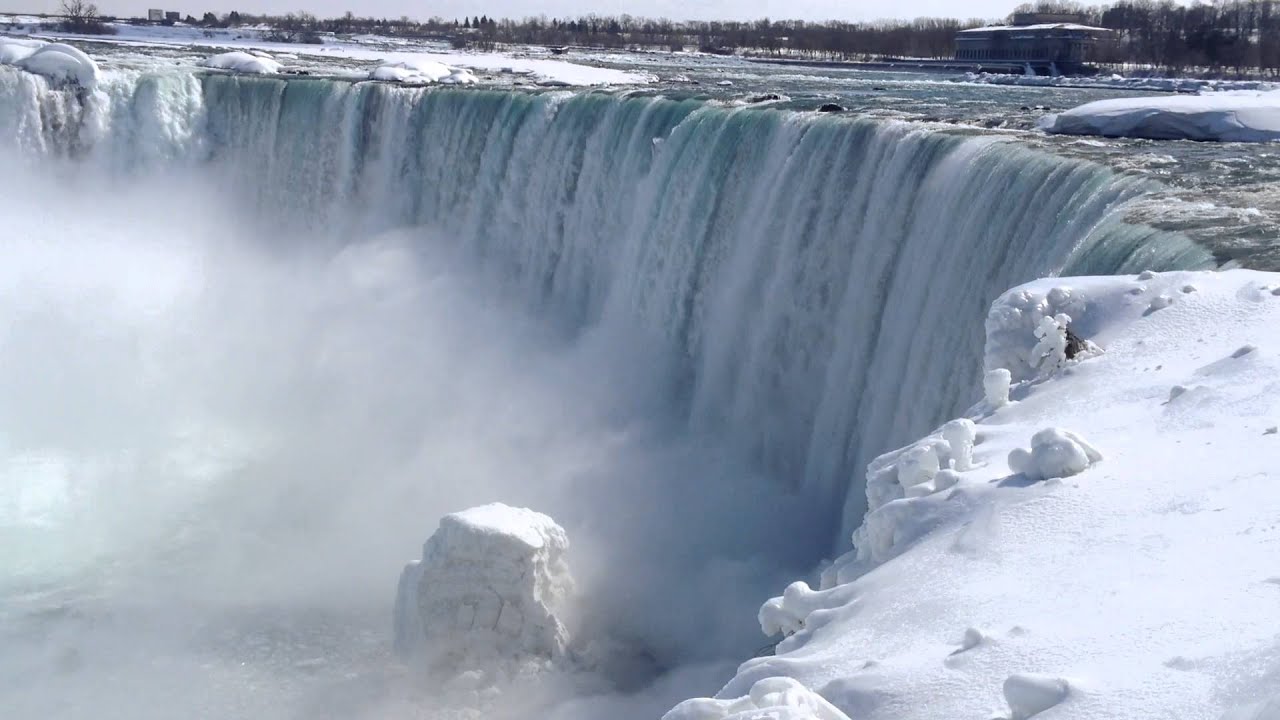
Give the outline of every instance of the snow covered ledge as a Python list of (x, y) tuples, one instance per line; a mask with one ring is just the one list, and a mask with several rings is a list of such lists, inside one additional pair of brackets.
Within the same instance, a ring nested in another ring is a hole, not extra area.
[[(784, 634), (775, 656), (747, 661), (715, 700), (689, 700), (668, 714), (667, 720), (775, 717), (791, 720), (899, 720), (973, 717), (1098, 719), (1164, 717), (1223, 719), (1268, 718), (1280, 704), (1280, 643), (1275, 624), (1280, 590), (1280, 274), (1234, 271), (1041, 280), (1013, 289), (994, 303), (986, 328), (989, 393), (965, 418), (872, 463), (868, 470), (869, 513), (855, 538), (857, 548), (829, 567), (818, 590), (797, 582), (760, 610), (765, 632)], [(1073, 332), (1105, 350), (1057, 358), (1060, 345), (1036, 330), (1065, 315)]]
[(448, 684), (480, 689), (556, 668), (566, 656), (569, 636), (562, 614), (574, 588), (565, 560), (568, 543), (564, 530), (545, 514), (495, 503), (444, 516), (437, 530), (424, 544), (422, 560), (406, 565), (400, 580), (395, 609), (395, 641), (398, 654), (433, 671), (432, 677), (444, 677)]

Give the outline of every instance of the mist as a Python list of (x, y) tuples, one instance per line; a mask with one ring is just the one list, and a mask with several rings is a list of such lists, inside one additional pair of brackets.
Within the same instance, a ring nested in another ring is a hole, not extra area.
[(0, 703), (8, 717), (437, 717), (429, 685), (390, 657), (390, 615), (397, 575), (446, 513), (496, 500), (548, 513), (567, 529), (579, 599), (573, 619), (578, 636), (613, 649), (597, 678), (502, 702), (511, 717), (652, 717), (685, 696), (714, 693), (740, 660), (764, 643), (754, 622), (757, 605), (812, 561), (813, 529), (806, 529), (801, 504), (712, 435), (689, 433), (680, 413), (679, 369), (660, 340), (607, 320), (578, 333), (523, 306), (427, 228), (376, 233), (290, 232), (269, 211), (252, 210), (212, 172), (184, 169), (128, 176), (99, 174), (92, 166), (2, 158), (16, 173), (0, 173), (0, 208), (10, 232), (0, 254), (0, 607)]

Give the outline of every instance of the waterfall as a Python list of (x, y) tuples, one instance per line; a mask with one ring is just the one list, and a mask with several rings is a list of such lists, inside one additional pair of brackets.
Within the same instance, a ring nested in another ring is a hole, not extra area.
[(814, 523), (841, 548), (864, 511), (862, 474), (869, 459), (955, 415), (978, 397), (984, 311), (997, 294), (1018, 282), (1053, 274), (1104, 274), (1211, 266), (1210, 255), (1184, 238), (1125, 222), (1127, 204), (1153, 189), (1152, 182), (1092, 164), (1036, 151), (1001, 137), (937, 131), (922, 125), (753, 108), (643, 94), (418, 89), (310, 78), (288, 80), (185, 73), (121, 73), (109, 78), (84, 104), (30, 76), (0, 67), (0, 134), (34, 158), (70, 157), (117, 174), (196, 166), (221, 175), (254, 211), (281, 224), (312, 227), (327, 239), (397, 227), (422, 228), (424, 241), (452, 243), (550, 322), (577, 334), (608, 327), (644, 338), (678, 367), (671, 398), (691, 432), (724, 437), (774, 478), (813, 500)]

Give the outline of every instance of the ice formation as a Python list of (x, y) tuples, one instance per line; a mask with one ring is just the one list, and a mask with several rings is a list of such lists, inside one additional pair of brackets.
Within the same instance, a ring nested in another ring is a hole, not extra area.
[(279, 73), (281, 67), (280, 63), (271, 58), (242, 51), (233, 51), (212, 56), (201, 62), (201, 66), (247, 74), (261, 74), (266, 75)]
[(374, 80), (415, 84), (423, 84), (438, 83), (450, 85), (476, 84), (477, 78), (467, 69), (449, 66), (437, 61), (421, 58), (409, 57), (401, 60), (385, 62), (369, 73), (369, 79)]
[(1041, 120), (1041, 128), (1052, 133), (1143, 138), (1161, 140), (1189, 140), (1243, 142), (1264, 142), (1280, 140), (1280, 91), (1223, 91), (1191, 96), (1124, 98), (1096, 101)]
[(565, 532), (551, 518), (536, 512), (495, 503), (444, 516), (436, 532), (425, 542), (422, 559), (406, 565), (400, 580), (395, 608), (395, 642), (400, 655), (455, 673), (466, 671), (501, 671), (526, 672), (529, 667), (549, 667), (565, 657), (570, 635), (563, 617), (574, 586), (564, 558), (569, 545)]
[(48, 44), (44, 41), (24, 38), (15, 38), (0, 36), (0, 64), (13, 65), (32, 54), (41, 47)]
[(1009, 403), (1009, 395), (1011, 384), (1011, 372), (1004, 368), (996, 368), (986, 372), (984, 376), (984, 395), (987, 402), (993, 409), (1001, 407)]
[(43, 76), (57, 83), (70, 83), (86, 89), (95, 88), (99, 78), (99, 70), (95, 61), (82, 51), (69, 45), (21, 39), (0, 38), (0, 64), (10, 64), (31, 73)]

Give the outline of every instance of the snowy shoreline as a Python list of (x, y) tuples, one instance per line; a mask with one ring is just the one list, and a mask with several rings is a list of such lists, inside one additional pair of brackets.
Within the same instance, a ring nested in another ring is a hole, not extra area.
[[(667, 720), (744, 720), (766, 710), (789, 720), (905, 720), (947, 717), (1026, 718), (1058, 705), (1072, 719), (1270, 717), (1280, 699), (1268, 678), (1280, 671), (1273, 623), (1280, 539), (1273, 531), (1280, 503), (1275, 487), (1280, 444), (1280, 274), (1228, 270), (1040, 280), (1011, 290), (995, 303), (987, 322), (987, 369), (1013, 369), (1012, 403), (984, 401), (969, 411), (977, 432), (971, 460), (945, 468), (958, 451), (944, 429), (873, 462), (868, 474), (869, 511), (855, 550), (835, 562), (816, 591), (798, 582), (760, 612), (766, 631), (788, 630), (775, 656), (748, 661), (715, 700), (690, 700), (667, 715)], [(1051, 427), (1066, 427), (1098, 448), (1083, 464), (1049, 473), (1048, 481), (1011, 466), (1033, 435)], [(1042, 352), (1032, 331), (1041, 317), (1070, 314), (1073, 327), (1100, 343), (1105, 353), (1042, 371), (1025, 362)], [(921, 448), (941, 459), (943, 468), (915, 460)], [(907, 476), (924, 484), (904, 488)]]

